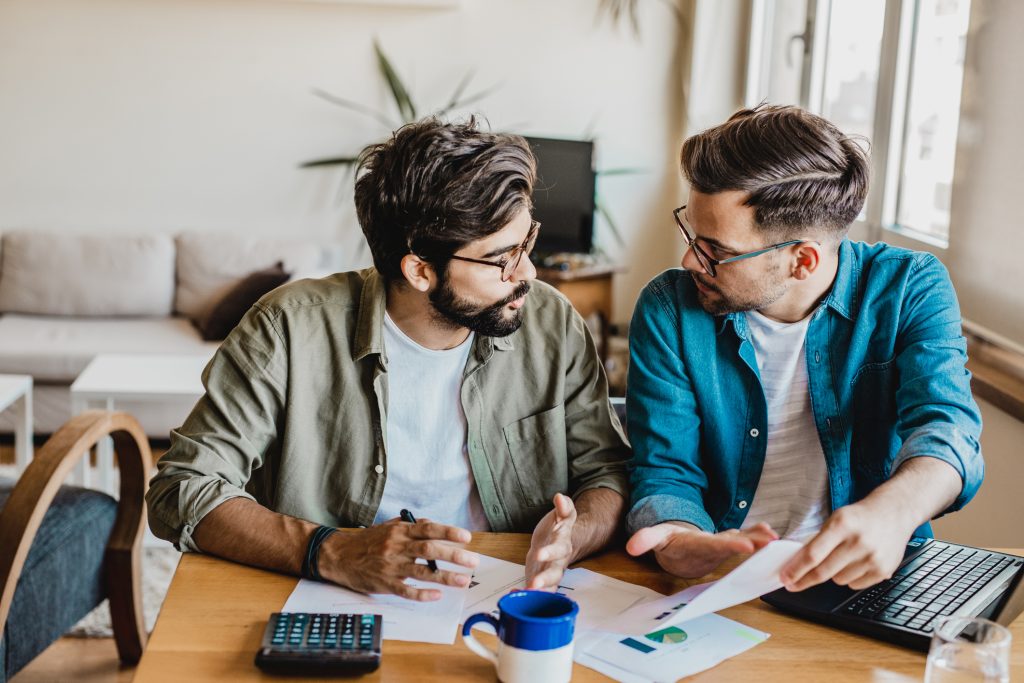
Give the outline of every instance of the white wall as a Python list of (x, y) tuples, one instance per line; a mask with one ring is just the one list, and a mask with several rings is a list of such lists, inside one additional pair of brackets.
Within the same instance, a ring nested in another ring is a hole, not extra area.
[(629, 246), (621, 251), (601, 225), (597, 239), (630, 271), (616, 279), (616, 320), (628, 320), (639, 288), (656, 273), (675, 264), (676, 233), (669, 215), (681, 192), (674, 160), (683, 136), (678, 22), (663, 3), (641, 3), (642, 39), (597, 17), (598, 0), (464, 0), (454, 9), (419, 9), (380, 5), (259, 0), (5, 0), (0, 3), (0, 231), (14, 228), (116, 232), (236, 230), (328, 240), (342, 238), (354, 248), (360, 237), (350, 207), (351, 185), (339, 195), (340, 171), (297, 169), (302, 160), (352, 151), (387, 134), (388, 129), (312, 96), (315, 86), (380, 109), (390, 102), (375, 69), (371, 40), (377, 35), (424, 109), (442, 106), (465, 71), (476, 72), (472, 89), (497, 85), (495, 93), (473, 106), (498, 130), (581, 138), (591, 126), (599, 142), (599, 166), (644, 166), (649, 174), (607, 179), (600, 190), (628, 236)]
[(932, 525), (937, 537), (968, 544), (986, 547), (1024, 548), (1024, 499), (1020, 487), (1024, 479), (1024, 460), (1020, 447), (1024, 440), (1024, 424), (985, 401), (979, 401), (984, 425), (981, 440), (982, 450), (986, 464), (985, 480), (973, 501), (961, 511), (941, 518)]
[(964, 86), (953, 193), (949, 251), (942, 259), (949, 266), (965, 316), (1024, 345), (1024, 226), (1022, 222), (1020, 185), (1024, 177), (1024, 127), (1021, 122), (1021, 112), (1024, 107), (1024, 79), (1021, 75), (1024, 52), (1021, 29), (1024, 24), (1024, 3), (1007, 0), (975, 0), (972, 4), (971, 25), (965, 62)]

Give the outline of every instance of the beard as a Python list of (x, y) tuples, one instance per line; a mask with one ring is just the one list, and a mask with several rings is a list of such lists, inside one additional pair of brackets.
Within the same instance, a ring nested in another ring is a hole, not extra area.
[(526, 295), (530, 289), (530, 283), (525, 281), (518, 285), (511, 295), (493, 304), (480, 306), (461, 298), (453, 291), (446, 276), (428, 297), (435, 310), (435, 321), (448, 327), (464, 327), (480, 335), (492, 337), (502, 337), (507, 336), (518, 330), (522, 323), (523, 309), (512, 310), (510, 315), (506, 310), (508, 304)]
[(745, 292), (735, 295), (726, 295), (707, 278), (692, 271), (688, 271), (692, 278), (707, 290), (712, 290), (710, 295), (700, 290), (697, 291), (698, 300), (705, 311), (714, 316), (723, 316), (732, 313), (763, 309), (774, 303), (786, 292), (786, 288), (778, 274), (780, 270), (777, 266), (770, 270), (754, 285), (749, 286)]

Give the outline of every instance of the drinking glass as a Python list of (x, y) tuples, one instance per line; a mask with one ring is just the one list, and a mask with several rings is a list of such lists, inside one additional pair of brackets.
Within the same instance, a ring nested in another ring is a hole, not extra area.
[(944, 683), (977, 682), (1008, 683), (1011, 635), (1008, 629), (990, 620), (973, 617), (949, 616), (936, 620), (926, 666), (925, 683)]

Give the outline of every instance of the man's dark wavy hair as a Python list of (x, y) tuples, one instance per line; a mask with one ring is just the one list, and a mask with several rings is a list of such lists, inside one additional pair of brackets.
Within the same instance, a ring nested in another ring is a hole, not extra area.
[(754, 208), (756, 225), (767, 232), (787, 238), (798, 238), (807, 230), (822, 231), (837, 239), (843, 236), (862, 209), (869, 186), (869, 170), (867, 154), (862, 146), (827, 120), (794, 106), (778, 106), (763, 104), (755, 108), (738, 111), (724, 123), (693, 136), (684, 142), (681, 153), (682, 172), (694, 189), (709, 194), (730, 190), (748, 192), (746, 204)]
[(536, 175), (535, 158), (523, 137), (480, 130), (475, 117), (461, 123), (445, 123), (433, 116), (399, 128), (386, 142), (365, 147), (359, 158), (355, 196), (358, 219), (371, 251), (375, 267), (388, 282), (402, 281), (401, 259), (411, 252), (429, 261), (443, 273), (451, 255), (468, 243), (494, 233), (509, 223), (523, 208), (532, 209), (531, 197)]

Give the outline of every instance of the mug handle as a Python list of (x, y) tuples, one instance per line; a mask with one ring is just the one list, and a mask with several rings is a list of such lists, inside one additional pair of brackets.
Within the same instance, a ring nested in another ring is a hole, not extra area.
[(495, 652), (478, 641), (475, 638), (471, 633), (472, 628), (478, 623), (485, 622), (490, 625), (497, 635), (498, 627), (498, 620), (488, 613), (476, 613), (469, 617), (462, 626), (462, 638), (466, 645), (476, 654), (488, 660), (497, 667), (498, 663), (498, 656)]

